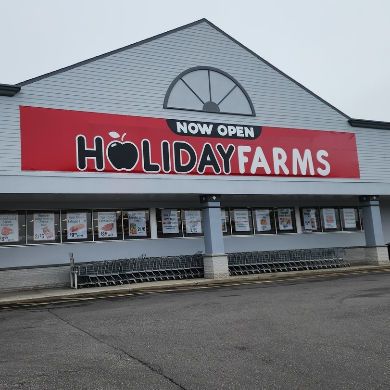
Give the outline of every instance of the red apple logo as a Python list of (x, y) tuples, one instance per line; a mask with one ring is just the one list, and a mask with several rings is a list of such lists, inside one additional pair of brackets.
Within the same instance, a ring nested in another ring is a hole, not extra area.
[(120, 141), (115, 140), (110, 142), (107, 146), (106, 153), (109, 161), (113, 168), (119, 171), (123, 170), (130, 171), (134, 168), (137, 163), (139, 158), (139, 154), (138, 149), (134, 143), (127, 141), (124, 142), (123, 140), (127, 133), (124, 133), (121, 137), (118, 133), (113, 131), (109, 133), (110, 137), (116, 139), (120, 138)]

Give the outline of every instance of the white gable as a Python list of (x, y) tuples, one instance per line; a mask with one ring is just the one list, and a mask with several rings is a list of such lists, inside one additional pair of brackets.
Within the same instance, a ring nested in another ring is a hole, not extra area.
[[(22, 85), (22, 91), (12, 98), (0, 97), (0, 143), (2, 151), (0, 158), (0, 172), (20, 174), (20, 134), (19, 105), (130, 115), (220, 122), (235, 123), (244, 121), (249, 125), (259, 125), (319, 130), (349, 131), (357, 133), (357, 140), (362, 181), (390, 181), (390, 169), (379, 162), (387, 157), (390, 132), (351, 128), (345, 116), (261, 59), (206, 21), (201, 21), (191, 25), (132, 46), (116, 52), (47, 76)], [(256, 116), (252, 117), (246, 116), (167, 109), (162, 108), (166, 92), (173, 80), (183, 71), (198, 66), (214, 67), (232, 76), (247, 92), (253, 104)], [(297, 181), (290, 192), (297, 193), (305, 190)], [(285, 182), (294, 180), (285, 178)], [(378, 166), (383, 167), (378, 173)]]

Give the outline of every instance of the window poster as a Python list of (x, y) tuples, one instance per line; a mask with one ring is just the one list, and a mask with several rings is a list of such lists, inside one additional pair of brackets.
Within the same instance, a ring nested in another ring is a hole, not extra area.
[(177, 234), (179, 233), (179, 229), (178, 210), (176, 209), (164, 209), (161, 211), (162, 227), (162, 232), (165, 234)]
[(98, 238), (117, 238), (117, 215), (115, 211), (113, 212), (97, 212), (98, 226)]
[(289, 208), (280, 208), (282, 209), (278, 209), (278, 218), (279, 230), (293, 230), (292, 210)]
[(227, 221), (227, 214), (226, 210), (221, 210), (221, 221), (222, 231), (223, 233), (227, 233), (228, 232)]
[(184, 211), (185, 223), (186, 233), (189, 234), (201, 234), (202, 232), (202, 228), (201, 211), (199, 210), (186, 210)]
[(55, 240), (55, 213), (33, 213), (33, 241), (50, 241)]
[(343, 222), (344, 228), (349, 229), (355, 229), (357, 228), (356, 221), (356, 216), (355, 209), (353, 208), (343, 208), (342, 210), (343, 218)]
[(317, 220), (316, 213), (316, 209), (306, 208), (305, 207), (302, 211), (304, 228), (305, 231), (314, 231), (318, 230)]
[(250, 230), (249, 214), (249, 210), (245, 209), (234, 209), (233, 211), (235, 227), (235, 231), (238, 232), (249, 232)]
[(19, 242), (19, 228), (18, 213), (11, 213), (9, 214), (0, 214), (0, 243), (4, 243)]
[(147, 211), (143, 210), (137, 210), (133, 211), (129, 211), (127, 212), (128, 216), (128, 225), (129, 229), (128, 234), (131, 237), (146, 237), (147, 235)]
[(324, 229), (337, 229), (336, 210), (333, 208), (324, 208), (323, 210), (322, 208), (322, 213), (324, 225)]
[(270, 210), (268, 209), (256, 209), (255, 212), (256, 230), (260, 232), (264, 232), (272, 230), (270, 214)]
[(72, 240), (87, 239), (88, 235), (87, 226), (87, 212), (68, 212), (66, 221), (67, 225), (67, 239)]

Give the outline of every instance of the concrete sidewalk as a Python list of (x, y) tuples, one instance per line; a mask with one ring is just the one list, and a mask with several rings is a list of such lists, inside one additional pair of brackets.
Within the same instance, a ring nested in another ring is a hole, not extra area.
[(95, 287), (80, 289), (63, 288), (22, 290), (0, 293), (0, 309), (9, 306), (63, 302), (97, 298), (102, 297), (122, 296), (145, 292), (155, 292), (187, 290), (194, 288), (202, 288), (227, 285), (258, 283), (268, 283), (274, 281), (303, 279), (313, 277), (335, 277), (344, 275), (386, 272), (390, 272), (390, 265), (383, 266), (355, 266), (343, 268), (336, 268), (328, 269), (270, 273), (240, 276), (235, 276), (224, 279), (200, 279), (160, 281), (126, 285), (99, 287)]

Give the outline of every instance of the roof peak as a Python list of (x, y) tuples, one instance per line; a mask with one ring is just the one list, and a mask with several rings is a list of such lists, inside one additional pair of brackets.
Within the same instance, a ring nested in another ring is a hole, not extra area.
[(191, 27), (203, 23), (207, 24), (258, 59), (271, 68), (298, 86), (329, 107), (343, 116), (348, 120), (350, 117), (346, 114), (316, 94), (294, 79), (263, 58), (240, 42), (228, 34), (206, 18), (202, 18), (195, 21), (178, 27), (142, 40), (125, 46), (70, 65), (21, 82), (15, 85), (17, 87), (21, 87), (59, 73), (61, 73), (97, 60), (146, 43), (165, 36)]

